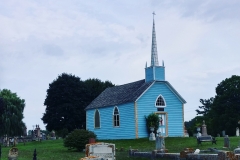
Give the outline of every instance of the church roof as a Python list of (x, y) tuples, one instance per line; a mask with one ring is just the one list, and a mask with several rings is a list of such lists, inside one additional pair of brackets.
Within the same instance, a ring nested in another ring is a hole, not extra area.
[[(84, 109), (86, 110), (91, 109), (104, 107), (117, 105), (130, 102), (135, 102), (152, 84), (156, 82), (157, 81), (153, 81), (145, 82), (145, 79), (122, 85), (111, 87), (107, 88)], [(182, 103), (186, 103), (186, 102), (181, 96), (172, 86), (169, 82), (165, 81), (158, 81), (164, 83), (170, 88), (170, 89), (178, 98)]]
[(134, 102), (147, 88), (155, 81), (145, 82), (145, 79), (138, 81), (122, 85), (111, 87), (107, 88), (84, 109), (86, 110), (95, 108), (99, 108), (109, 106), (117, 105), (130, 102)]

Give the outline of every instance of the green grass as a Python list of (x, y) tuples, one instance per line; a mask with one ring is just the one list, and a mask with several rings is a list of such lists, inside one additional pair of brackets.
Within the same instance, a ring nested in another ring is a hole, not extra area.
[[(63, 140), (47, 140), (49, 141), (35, 142), (29, 142), (24, 145), (20, 142), (17, 146), (18, 150), (19, 148), (19, 153), (18, 160), (32, 160), (33, 156), (34, 149), (36, 148), (37, 152), (37, 159), (40, 160), (78, 160), (86, 156), (84, 152), (77, 152), (74, 150), (69, 150), (63, 146)], [(131, 140), (103, 140), (98, 142), (114, 143), (117, 149), (116, 154), (116, 160), (148, 160), (145, 158), (138, 158), (128, 157), (128, 150), (131, 146), (132, 149), (139, 149), (139, 151), (151, 151), (155, 149), (155, 141), (149, 141), (146, 137), (141, 139)], [(197, 146), (196, 138), (191, 137), (189, 138), (184, 138), (178, 137), (176, 138), (165, 138), (165, 144), (167, 149), (172, 153), (179, 153), (185, 148), (192, 148), (196, 149), (205, 150), (209, 148), (215, 148), (223, 150), (224, 142), (224, 137), (217, 137), (217, 145), (213, 144), (213, 145), (209, 142), (202, 143), (202, 145)], [(240, 137), (230, 137), (230, 146), (231, 146), (228, 150), (233, 150), (239, 145)], [(7, 159), (7, 157), (10, 147), (2, 147), (2, 155), (1, 159), (3, 160)], [(125, 150), (120, 151), (121, 147)]]

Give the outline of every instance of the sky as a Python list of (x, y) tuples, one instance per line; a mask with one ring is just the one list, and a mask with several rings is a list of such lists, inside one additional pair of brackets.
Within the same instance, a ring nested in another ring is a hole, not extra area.
[(96, 1), (66, 0), (23, 0), (19, 1), (9, 0), (0, 0), (0, 89), (9, 89), (18, 95), (21, 99), (25, 99), (24, 120), (28, 129), (32, 129), (34, 125), (39, 124), (41, 129), (46, 129), (41, 119), (45, 110), (44, 101), (46, 97), (46, 91), (51, 83), (62, 73), (68, 73), (79, 77), (83, 80), (90, 78), (97, 78), (103, 81), (109, 80), (116, 85), (120, 85), (140, 80), (145, 78), (145, 64), (150, 65), (153, 12), (155, 12), (155, 22), (158, 56), (160, 64), (164, 59), (165, 71), (165, 78), (180, 94), (187, 102), (184, 106), (184, 121), (188, 121), (196, 116), (196, 110), (201, 104), (199, 99), (207, 99), (215, 96), (215, 89), (220, 82), (234, 75), (240, 75), (240, 0), (227, 1), (223, 0), (203, 0), (199, 1), (173, 0), (116, 0), (112, 1), (102, 0)]

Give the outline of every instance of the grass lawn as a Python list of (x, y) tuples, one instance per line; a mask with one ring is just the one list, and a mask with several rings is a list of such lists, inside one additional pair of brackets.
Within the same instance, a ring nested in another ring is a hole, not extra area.
[[(33, 141), (35, 142), (28, 142), (25, 146), (21, 143), (18, 144), (17, 147), (19, 149), (19, 153), (18, 160), (30, 160), (33, 158), (33, 154), (35, 147), (37, 152), (37, 160), (78, 160), (86, 155), (84, 152), (77, 152), (74, 150), (69, 150), (63, 146), (63, 140), (50, 140), (39, 142)], [(98, 142), (114, 143), (118, 149), (116, 152), (116, 160), (148, 160), (145, 158), (133, 158), (128, 157), (128, 150), (131, 146), (132, 149), (138, 149), (141, 151), (151, 151), (155, 149), (155, 141), (149, 141), (146, 137), (141, 139), (131, 140), (103, 140)], [(187, 138), (176, 137), (176, 138), (169, 137), (165, 139), (165, 143), (166, 147), (170, 152), (175, 153), (179, 153), (185, 148), (191, 148), (203, 150), (210, 148), (215, 148), (223, 150), (224, 141), (224, 137), (216, 137), (217, 145), (213, 144), (213, 145), (209, 142), (202, 143), (202, 145), (197, 146), (196, 138), (191, 137)], [(230, 137), (230, 145), (231, 147), (227, 150), (234, 150), (238, 146), (240, 141), (240, 137)], [(3, 160), (7, 159), (7, 157), (10, 147), (2, 147), (2, 155), (1, 159)], [(125, 151), (119, 151), (121, 147)]]

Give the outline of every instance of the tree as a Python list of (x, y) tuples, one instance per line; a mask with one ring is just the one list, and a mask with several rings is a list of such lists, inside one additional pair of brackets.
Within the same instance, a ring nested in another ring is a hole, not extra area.
[(235, 135), (235, 131), (238, 124), (237, 124), (240, 119), (240, 76), (233, 75), (233, 76), (222, 81), (216, 88), (216, 95), (214, 99), (213, 105), (212, 105), (210, 113), (212, 117), (212, 124), (214, 131), (215, 134), (219, 133), (224, 130), (226, 131), (226, 134), (231, 135)]
[(107, 87), (112, 85), (112, 83), (108, 81), (102, 82), (97, 79), (89, 79), (83, 82), (80, 78), (70, 74), (64, 73), (57, 77), (50, 85), (49, 83), (49, 89), (47, 89), (47, 95), (44, 104), (46, 108), (45, 112), (42, 118), (43, 121), (46, 125), (46, 129), (50, 131), (53, 130), (57, 131), (59, 134), (67, 129), (69, 133), (75, 129), (85, 128), (86, 122), (86, 115), (84, 110), (89, 103), (95, 98)]
[(70, 74), (62, 73), (64, 74), (59, 75), (57, 79), (55, 80), (50, 84), (49, 85), (49, 89), (47, 89), (47, 95), (44, 104), (46, 108), (45, 112), (42, 118), (43, 122), (48, 125), (46, 125), (46, 129), (50, 131), (54, 130), (58, 131), (63, 129), (66, 128), (70, 131), (71, 131), (78, 128), (83, 128), (86, 117), (85, 114), (84, 108), (86, 105), (85, 101), (85, 96), (83, 96), (87, 94), (87, 90), (85, 84), (81, 80), (80, 78)]
[(25, 105), (25, 100), (18, 97), (16, 93), (12, 93), (10, 90), (4, 89), (1, 91), (0, 92), (0, 112), (1, 116), (0, 119), (1, 129), (0, 134), (2, 135), (15, 136), (19, 135), (23, 135), (23, 128), (25, 128), (25, 125), (23, 121), (22, 121), (24, 117), (23, 114), (24, 109)]
[(198, 107), (202, 110), (197, 109), (196, 111), (198, 116), (199, 115), (207, 116), (209, 112), (211, 109), (212, 103), (213, 105), (214, 98), (212, 97), (209, 99), (200, 99), (200, 103), (203, 105)]
[(101, 80), (95, 78), (91, 79), (92, 78), (85, 80), (84, 82), (86, 85), (88, 93), (87, 98), (87, 102), (85, 103), (89, 104), (103, 91), (107, 88), (109, 87), (113, 87), (115, 85), (113, 84), (109, 81), (102, 82)]

